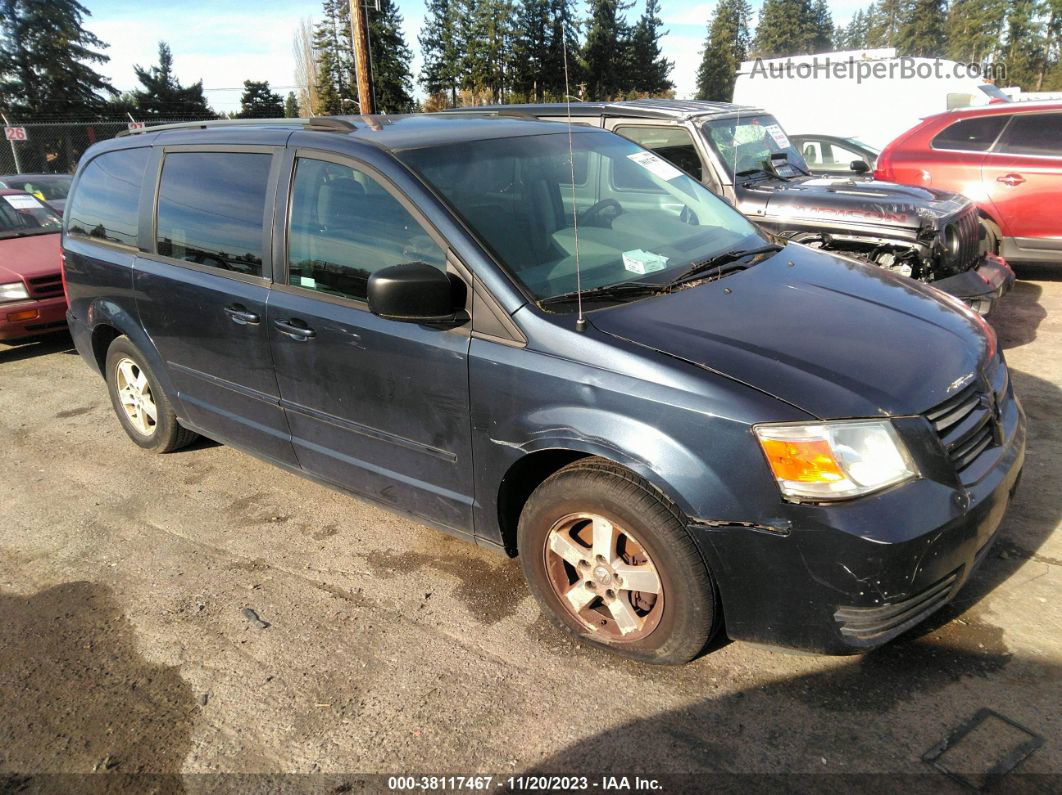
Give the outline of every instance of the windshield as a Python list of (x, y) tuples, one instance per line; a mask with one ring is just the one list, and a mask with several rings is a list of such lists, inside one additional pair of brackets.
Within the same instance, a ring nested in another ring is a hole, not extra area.
[[(627, 140), (615, 135), (577, 132), (572, 136), (574, 160), (574, 207), (578, 214), (579, 266), (583, 291), (633, 282), (663, 284), (687, 269), (691, 264), (734, 249), (761, 247), (765, 241), (747, 220), (678, 168)], [(577, 290), (572, 173), (567, 130), (554, 134), (487, 140), (407, 151), (398, 155), (440, 193), (516, 279), (539, 301)]]
[(5, 194), (0, 197), (0, 238), (6, 238), (59, 232), (62, 224), (61, 216), (29, 194)]
[(3, 179), (3, 183), (12, 189), (23, 191), (45, 201), (60, 200), (66, 200), (73, 178), (62, 176), (37, 176), (35, 177), (7, 177)]
[(785, 153), (789, 161), (805, 171), (809, 171), (805, 160), (792, 144), (774, 117), (767, 113), (705, 122), (704, 129), (710, 144), (732, 179), (734, 175), (764, 169), (764, 161), (769, 161), (772, 154)]

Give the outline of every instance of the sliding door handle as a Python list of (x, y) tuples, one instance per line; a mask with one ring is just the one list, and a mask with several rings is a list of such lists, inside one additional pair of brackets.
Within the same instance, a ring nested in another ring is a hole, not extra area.
[(296, 319), (290, 320), (278, 320), (274, 321), (274, 326), (282, 333), (297, 341), (307, 341), (315, 336), (315, 331), (307, 326), (304, 322)]

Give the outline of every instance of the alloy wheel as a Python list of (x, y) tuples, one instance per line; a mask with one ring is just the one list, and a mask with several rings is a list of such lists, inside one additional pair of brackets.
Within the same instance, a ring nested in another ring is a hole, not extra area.
[(145, 372), (136, 362), (128, 358), (121, 358), (115, 366), (116, 386), (119, 400), (134, 428), (147, 437), (154, 433), (158, 420), (158, 411)]

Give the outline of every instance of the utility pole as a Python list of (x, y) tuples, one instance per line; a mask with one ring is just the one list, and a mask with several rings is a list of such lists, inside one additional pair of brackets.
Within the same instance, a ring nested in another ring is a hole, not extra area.
[(373, 93), (368, 33), (367, 11), (364, 0), (350, 0), (350, 12), (360, 114), (372, 114), (376, 112)]

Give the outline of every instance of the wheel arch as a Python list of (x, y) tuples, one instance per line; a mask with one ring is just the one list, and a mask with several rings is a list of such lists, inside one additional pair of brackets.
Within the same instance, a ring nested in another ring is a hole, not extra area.
[(101, 299), (91, 303), (87, 313), (89, 323), (92, 354), (100, 374), (106, 378), (106, 358), (108, 349), (115, 339), (125, 335), (137, 349), (147, 360), (161, 386), (180, 414), (175, 387), (170, 378), (162, 358), (150, 337), (141, 325), (138, 318), (119, 304), (111, 300)]

